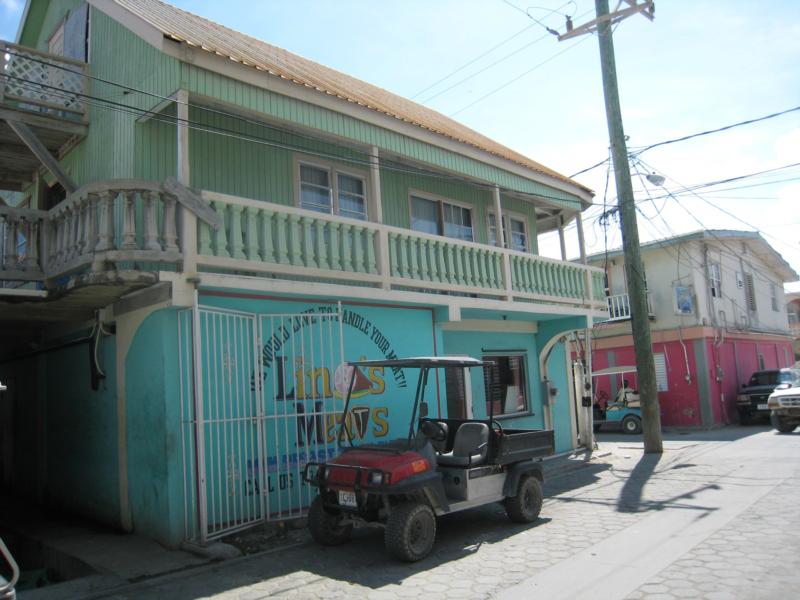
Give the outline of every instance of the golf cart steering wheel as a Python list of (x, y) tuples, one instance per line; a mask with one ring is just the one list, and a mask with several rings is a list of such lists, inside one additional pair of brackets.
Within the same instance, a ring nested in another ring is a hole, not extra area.
[(501, 424), (498, 420), (494, 419), (492, 419), (491, 424), (493, 427), (496, 426), (500, 433), (503, 433), (503, 428)]
[(443, 423), (431, 420), (429, 421), (423, 421), (421, 428), (424, 435), (434, 442), (442, 442), (446, 441), (448, 437), (448, 433)]

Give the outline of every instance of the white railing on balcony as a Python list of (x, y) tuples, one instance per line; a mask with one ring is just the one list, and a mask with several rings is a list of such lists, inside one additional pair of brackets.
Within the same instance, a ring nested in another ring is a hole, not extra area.
[(389, 288), (437, 292), (445, 291), (508, 299), (526, 299), (576, 304), (603, 305), (602, 270), (500, 248), (452, 239), (370, 222), (361, 221), (207, 191), (201, 195), (216, 211), (225, 225), (216, 231), (201, 222), (198, 227), (198, 267), (362, 283)]
[(89, 266), (101, 270), (120, 263), (179, 265), (182, 260), (176, 227), (176, 198), (162, 190), (159, 184), (135, 180), (119, 180), (114, 182), (90, 184), (69, 195), (66, 200), (49, 211), (7, 207), (0, 207), (0, 238), (3, 242), (0, 257), (0, 279), (7, 281), (38, 281), (55, 278), (78, 271)]
[(88, 69), (86, 63), (21, 46), (0, 40), (0, 106), (42, 114), (71, 121), (84, 122), (86, 118), (86, 106), (85, 99)]
[[(133, 269), (186, 268), (200, 271), (256, 275), (418, 292), (440, 293), (446, 292), (513, 301), (530, 301), (590, 306), (597, 311), (605, 308), (602, 270), (510, 250), (284, 206), (206, 191), (191, 199), (173, 183), (159, 184), (135, 180), (119, 180), (85, 185), (48, 212), (0, 206), (0, 281), (49, 281), (88, 270)], [(188, 242), (182, 240), (176, 227), (178, 202), (189, 209), (183, 213)], [(196, 226), (196, 240), (189, 233)]]
[[(610, 295), (606, 298), (609, 314), (608, 321), (631, 319), (631, 314), (629, 297), (627, 293), (623, 294)], [(650, 317), (654, 316), (652, 305), (652, 296), (648, 292), (647, 300), (648, 313)]]

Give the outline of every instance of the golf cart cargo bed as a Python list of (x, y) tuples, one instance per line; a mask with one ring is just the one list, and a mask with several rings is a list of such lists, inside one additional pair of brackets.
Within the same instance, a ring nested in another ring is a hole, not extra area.
[(553, 430), (504, 429), (502, 433), (496, 434), (496, 463), (501, 465), (552, 455), (554, 451), (554, 434)]

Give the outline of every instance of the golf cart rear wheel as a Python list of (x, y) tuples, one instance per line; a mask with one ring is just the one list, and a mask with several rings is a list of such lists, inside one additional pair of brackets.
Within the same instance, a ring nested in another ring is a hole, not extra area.
[(543, 501), (543, 496), (540, 482), (534, 476), (525, 476), (520, 479), (516, 496), (506, 498), (505, 502), (505, 506), (507, 514), (512, 521), (518, 523), (531, 523), (537, 519), (541, 510)]
[(627, 434), (639, 434), (642, 430), (641, 419), (635, 416), (630, 415), (625, 417), (622, 421), (622, 430)]
[(433, 546), (436, 532), (436, 520), (433, 510), (426, 504), (415, 502), (407, 502), (393, 507), (385, 528), (385, 545), (390, 554), (403, 561), (412, 562), (420, 560), (429, 554)]
[(323, 545), (330, 546), (340, 545), (346, 542), (350, 539), (352, 532), (352, 524), (341, 525), (342, 514), (333, 514), (327, 511), (323, 504), (323, 500), (321, 496), (317, 496), (311, 504), (308, 515), (308, 526), (311, 534), (315, 541)]

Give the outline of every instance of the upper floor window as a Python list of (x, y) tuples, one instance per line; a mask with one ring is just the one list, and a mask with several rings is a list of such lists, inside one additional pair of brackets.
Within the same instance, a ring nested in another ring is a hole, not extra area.
[(474, 241), (474, 235), (471, 209), (445, 200), (435, 200), (423, 197), (412, 195), (410, 199), (411, 205), (411, 228), (416, 231), (459, 239), (467, 241)]
[[(509, 248), (522, 252), (528, 252), (529, 248), (526, 224), (525, 220), (511, 214), (503, 213), (503, 227), (504, 237)], [(498, 240), (496, 220), (496, 216), (494, 212), (488, 212), (488, 225), (489, 241), (491, 245), (499, 246)]]
[(709, 263), (709, 283), (711, 296), (714, 298), (721, 298), (721, 276), (719, 263)]
[(779, 311), (777, 292), (776, 286), (774, 284), (770, 284), (770, 288), (771, 304), (772, 310), (776, 312)]
[(330, 168), (300, 162), (299, 170), (300, 208), (362, 220), (367, 220), (367, 210), (364, 178)]

